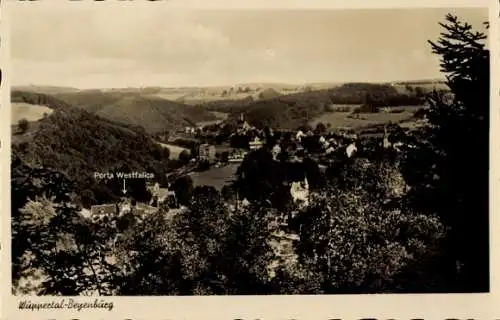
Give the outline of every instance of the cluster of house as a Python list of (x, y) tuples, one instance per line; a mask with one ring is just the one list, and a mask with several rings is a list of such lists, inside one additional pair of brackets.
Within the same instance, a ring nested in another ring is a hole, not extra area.
[[(298, 130), (289, 135), (294, 148), (286, 150), (289, 156), (289, 161), (302, 161), (305, 141), (308, 137), (314, 137), (315, 141), (319, 141), (321, 156), (331, 157), (333, 153), (342, 153), (349, 158), (353, 157), (356, 153), (358, 149), (359, 140), (357, 135), (346, 132), (320, 134), (311, 130), (306, 131)], [(110, 215), (120, 215), (132, 211), (139, 215), (143, 215), (156, 210), (161, 205), (166, 203), (169, 208), (177, 207), (177, 203), (175, 193), (167, 188), (160, 188), (159, 183), (148, 185), (148, 189), (153, 196), (149, 204), (132, 204), (129, 200), (125, 199), (117, 204), (111, 204), (97, 205), (92, 207), (87, 214), (97, 218)], [(228, 162), (242, 162), (248, 152), (262, 148), (266, 141), (267, 136), (273, 136), (272, 128), (264, 133), (263, 130), (258, 130), (247, 123), (241, 115), (236, 134), (244, 135), (248, 134), (254, 138), (249, 143), (249, 150), (241, 149), (232, 149), (228, 156)], [(294, 200), (307, 205), (309, 189), (307, 178), (303, 181), (291, 183), (290, 191)], [(199, 145), (198, 159), (208, 161), (212, 163), (217, 160), (217, 150), (214, 145), (206, 144)], [(391, 149), (399, 151), (403, 143), (399, 141), (395, 142), (389, 141), (389, 133), (385, 127), (382, 142), (383, 149)], [(283, 149), (278, 140), (275, 145), (270, 150), (274, 159), (277, 160)]]
[[(286, 132), (291, 135), (292, 141), (295, 146), (291, 152), (287, 150), (288, 154), (293, 158), (296, 153), (299, 157), (305, 146), (302, 142), (303, 138), (314, 136), (318, 139), (321, 146), (321, 157), (328, 158), (334, 153), (343, 152), (349, 158), (353, 156), (361, 145), (357, 135), (347, 132), (349, 131), (334, 133), (326, 133), (320, 134), (311, 130), (304, 131), (298, 130), (294, 132)], [(243, 114), (241, 114), (236, 128), (232, 135), (241, 135), (249, 137), (251, 139), (248, 144), (248, 149), (231, 149), (227, 160), (231, 163), (235, 163), (242, 162), (248, 152), (262, 148), (265, 144), (268, 136), (273, 136), (273, 130), (264, 131), (256, 128), (248, 123), (244, 118)], [(199, 160), (207, 160), (212, 163), (217, 161), (217, 149), (216, 145), (204, 144), (199, 147)], [(382, 144), (384, 148), (399, 151), (403, 142), (390, 142), (388, 138), (389, 134), (385, 128), (384, 136)], [(277, 160), (277, 155), (282, 151), (278, 143), (272, 148), (273, 157)], [(194, 127), (186, 127), (186, 132), (194, 133), (201, 129)]]
[[(200, 145), (198, 151), (198, 160), (203, 161), (215, 162), (217, 159), (217, 149), (215, 145), (205, 143)], [(242, 135), (246, 135), (251, 132), (255, 132), (258, 130), (256, 128), (250, 125), (244, 120), (241, 114), (236, 131), (232, 134)], [(233, 163), (236, 162), (242, 162), (248, 151), (243, 149), (232, 149), (229, 154), (228, 161)], [(249, 142), (249, 146), (250, 150), (254, 150), (258, 149), (262, 147), (264, 143), (256, 134), (251, 142)], [(186, 133), (196, 134), (200, 128), (186, 127)]]
[(177, 207), (177, 200), (176, 195), (174, 191), (167, 188), (161, 188), (158, 182), (153, 183), (155, 184), (149, 184), (147, 187), (152, 196), (149, 205), (157, 208), (164, 203), (167, 203), (171, 207)]
[(138, 219), (142, 219), (147, 215), (157, 211), (159, 207), (165, 204), (169, 208), (174, 209), (178, 208), (177, 198), (174, 191), (167, 188), (161, 188), (158, 182), (154, 183), (148, 184), (147, 188), (152, 196), (149, 203), (143, 203), (137, 202), (124, 196), (118, 203), (94, 205), (90, 209), (82, 209), (81, 213), (84, 217), (89, 218), (95, 221), (98, 221), (107, 217), (119, 217), (132, 212)]
[(89, 218), (95, 222), (103, 221), (103, 219), (107, 219), (111, 217), (120, 217), (126, 214), (131, 213), (139, 219), (143, 219), (146, 215), (151, 213), (155, 211), (155, 208), (149, 206), (141, 203), (137, 203), (131, 199), (123, 197), (120, 201), (116, 203), (95, 205), (91, 206), (90, 210), (82, 209), (81, 213), (85, 218)]
[(221, 124), (222, 120), (218, 119), (220, 120), (207, 121), (200, 123), (199, 123), (195, 126), (185, 126), (183, 132), (186, 134), (191, 135), (195, 135), (200, 133), (208, 127)]
[[(294, 145), (293, 150), (286, 150), (291, 157), (291, 161), (297, 160), (295, 156), (305, 150), (303, 140), (307, 138), (314, 136), (318, 141), (321, 146), (321, 152), (325, 157), (339, 151), (344, 152), (347, 157), (353, 157), (358, 150), (359, 144), (358, 136), (347, 131), (343, 132), (321, 134), (315, 133), (311, 130), (306, 131), (298, 130), (296, 132), (292, 132), (291, 141)], [(227, 160), (232, 163), (242, 162), (248, 152), (262, 148), (265, 144), (267, 135), (273, 136), (272, 128), (266, 133), (262, 130), (257, 129), (247, 123), (241, 115), (235, 134), (252, 136), (252, 140), (249, 143), (249, 150), (245, 149), (232, 149)], [(216, 147), (214, 145), (204, 144), (199, 147), (199, 159), (214, 162), (217, 157)], [(385, 127), (383, 140), (382, 144), (384, 148), (391, 148), (399, 151), (403, 142), (390, 142), (388, 133)], [(271, 149), (274, 158), (276, 160), (281, 151), (281, 147), (278, 141)]]

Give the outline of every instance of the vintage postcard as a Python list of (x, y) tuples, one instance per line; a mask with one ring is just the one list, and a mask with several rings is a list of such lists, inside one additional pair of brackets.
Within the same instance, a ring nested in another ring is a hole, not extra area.
[(2, 317), (6, 319), (154, 319), (493, 319), (500, 316), (495, 309), (495, 244), (494, 203), (497, 182), (495, 124), (498, 117), (498, 81), (491, 70), (498, 67), (498, 2), (483, 1), (410, 2), (240, 1), (59, 1), (3, 1), (1, 21), (2, 219)]

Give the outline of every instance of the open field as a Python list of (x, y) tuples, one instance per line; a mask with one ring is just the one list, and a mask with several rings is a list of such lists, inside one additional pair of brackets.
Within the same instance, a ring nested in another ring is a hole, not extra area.
[(424, 106), (413, 106), (407, 107), (403, 106), (389, 109), (394, 112), (386, 112), (382, 110), (377, 113), (353, 114), (350, 112), (330, 112), (323, 114), (309, 122), (310, 125), (314, 127), (320, 122), (326, 125), (330, 124), (332, 128), (352, 128), (352, 129), (387, 123), (397, 123), (410, 120), (415, 112)]
[(330, 107), (328, 108), (332, 111), (330, 112), (351, 112), (353, 111), (361, 106), (360, 104), (332, 104), (328, 106)]
[(194, 187), (206, 185), (215, 187), (219, 192), (223, 186), (231, 182), (234, 178), (236, 172), (239, 166), (239, 162), (238, 164), (231, 164), (218, 168), (212, 168), (206, 171), (202, 172), (192, 172), (190, 175), (193, 180)]
[(184, 151), (189, 151), (188, 149), (178, 146), (170, 144), (159, 143), (162, 147), (167, 148), (170, 150), (170, 159), (178, 159), (181, 152)]
[(396, 83), (392, 85), (398, 92), (403, 93), (410, 93), (413, 91), (420, 90), (425, 93), (433, 92), (431, 91), (436, 90), (438, 91), (443, 90), (449, 90), (448, 85), (442, 80), (437, 80), (433, 81), (420, 81), (401, 83)]
[(229, 114), (227, 113), (215, 111), (210, 111), (210, 113), (216, 117), (218, 119), (222, 120), (226, 120), (228, 118)]
[(18, 120), (25, 119), (31, 122), (40, 120), (45, 114), (50, 115), (53, 111), (52, 109), (46, 106), (41, 105), (37, 105), (25, 103), (21, 103), (13, 102), (11, 108), (12, 112), (11, 117), (11, 123), (14, 124), (18, 123)]
[(208, 126), (213, 125), (219, 124), (226, 120), (228, 118), (229, 114), (227, 113), (215, 111), (210, 111), (211, 114), (215, 117), (216, 117), (216, 120), (206, 121), (197, 122), (196, 125), (200, 127)]

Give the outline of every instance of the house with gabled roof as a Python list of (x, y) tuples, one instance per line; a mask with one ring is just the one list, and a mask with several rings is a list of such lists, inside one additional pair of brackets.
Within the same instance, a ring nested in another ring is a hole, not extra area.
[(97, 216), (105, 216), (118, 215), (119, 211), (119, 209), (116, 204), (103, 204), (101, 205), (95, 205), (91, 207), (91, 215), (92, 217)]

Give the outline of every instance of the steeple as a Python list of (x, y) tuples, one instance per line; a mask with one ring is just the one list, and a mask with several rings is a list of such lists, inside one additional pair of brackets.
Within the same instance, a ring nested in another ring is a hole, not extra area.
[(391, 146), (391, 142), (390, 144), (388, 137), (387, 128), (388, 127), (384, 126), (384, 130), (383, 147), (386, 148), (390, 148)]

